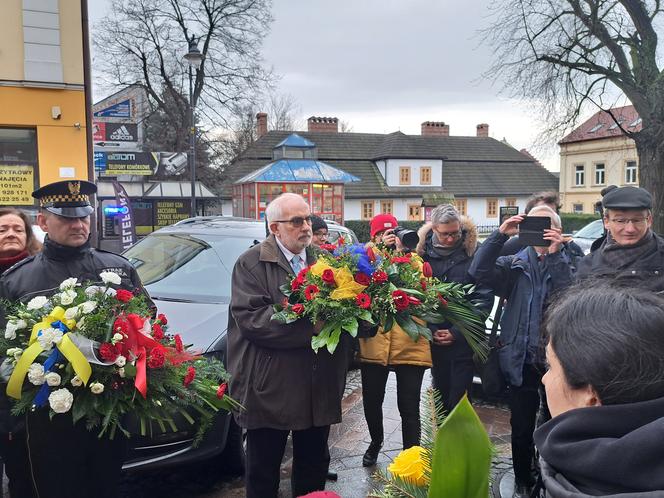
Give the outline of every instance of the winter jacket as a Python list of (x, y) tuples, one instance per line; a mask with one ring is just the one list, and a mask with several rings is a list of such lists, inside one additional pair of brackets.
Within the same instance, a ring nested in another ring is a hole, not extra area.
[[(312, 349), (313, 324), (308, 320), (302, 319), (290, 324), (282, 324), (271, 320), (274, 304), (281, 303), (285, 297), (279, 289), (294, 276), (291, 266), (277, 244), (274, 235), (270, 235), (267, 239), (245, 252), (236, 262), (232, 275), (232, 291), (227, 339), (228, 370), (231, 375), (230, 394), (246, 408), (234, 414), (239, 425), (247, 429), (268, 428), (283, 430), (301, 430), (341, 422), (341, 401), (343, 393), (350, 336), (343, 333), (335, 353), (331, 354), (324, 348), (315, 353)], [(307, 265), (315, 262), (318, 253), (312, 248), (307, 248)]]
[(535, 431), (534, 438), (541, 457), (541, 467), (543, 482), (549, 498), (587, 498), (593, 496), (629, 498), (649, 498), (664, 497), (664, 459), (663, 455), (664, 429), (664, 397), (643, 402), (582, 408), (570, 410), (550, 420)]
[[(574, 272), (581, 260), (586, 256), (579, 245), (571, 239), (568, 239), (561, 248), (561, 252), (568, 257)], [(512, 255), (516, 254), (526, 247), (519, 240), (518, 236), (513, 236), (505, 243), (501, 252), (500, 256)]]
[[(475, 280), (470, 275), (468, 271), (478, 245), (478, 239), (476, 226), (470, 218), (462, 216), (460, 222), (463, 240), (461, 247), (448, 256), (442, 256), (434, 250), (432, 239), (432, 223), (427, 223), (418, 230), (419, 242), (417, 248), (417, 252), (423, 259), (431, 265), (433, 276), (442, 281), (465, 284), (474, 284)], [(443, 349), (455, 358), (472, 357), (473, 353), (460, 330), (448, 324), (430, 324), (431, 331), (448, 328), (456, 340), (449, 346), (435, 346)], [(476, 286), (471, 298), (479, 303), (481, 311), (489, 313), (493, 304), (493, 292), (488, 286), (481, 284)]]
[(657, 245), (657, 251), (648, 257), (639, 260), (627, 268), (617, 271), (613, 268), (606, 265), (602, 258), (602, 252), (599, 247), (595, 248), (579, 262), (576, 276), (580, 279), (591, 277), (610, 277), (637, 280), (639, 284), (645, 284), (648, 288), (658, 292), (664, 291), (664, 238), (655, 234)]
[[(479, 248), (471, 265), (469, 272), (477, 282), (491, 287), (497, 295), (507, 299), (501, 319), (501, 332), (499, 346), (499, 357), (501, 369), (510, 385), (522, 386), (522, 372), (532, 343), (541, 341), (539, 327), (547, 301), (551, 299), (554, 292), (570, 285), (572, 281), (572, 272), (568, 259), (560, 252), (545, 255), (546, 270), (543, 276), (542, 284), (538, 285), (534, 273), (537, 269), (533, 266), (539, 264), (534, 248), (529, 247), (512, 256), (499, 256), (503, 246), (509, 237), (495, 230)], [(545, 297), (541, 306), (532, 306), (533, 300), (537, 301), (536, 292)]]

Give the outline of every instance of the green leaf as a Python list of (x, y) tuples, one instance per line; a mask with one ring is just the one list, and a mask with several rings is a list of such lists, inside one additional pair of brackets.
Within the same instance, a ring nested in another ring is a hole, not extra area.
[(394, 315), (389, 314), (385, 319), (385, 321), (383, 325), (383, 333), (390, 332), (394, 325)]
[(134, 378), (135, 378), (136, 374), (137, 371), (135, 366), (127, 362), (124, 367), (125, 371), (125, 377)]
[(482, 423), (469, 402), (465, 394), (462, 399), (447, 417), (438, 431), (432, 459), (431, 479), (428, 498), (450, 497), (481, 498), (489, 497), (489, 478), (492, 450), (491, 443)]
[(345, 321), (342, 325), (343, 330), (345, 330), (350, 333), (351, 337), (355, 337), (357, 336), (358, 328), (358, 324), (357, 319), (353, 318), (352, 318), (347, 321)]
[(417, 324), (413, 320), (410, 315), (402, 313), (398, 313), (395, 317), (398, 324), (413, 340), (413, 341), (417, 342), (420, 336), (420, 332)]
[(373, 318), (372, 314), (367, 310), (362, 310), (359, 314), (359, 318), (372, 324), (375, 324), (375, 320)]
[(342, 331), (342, 327), (337, 327), (331, 334), (327, 344), (327, 349), (330, 354), (333, 354), (337, 348)]

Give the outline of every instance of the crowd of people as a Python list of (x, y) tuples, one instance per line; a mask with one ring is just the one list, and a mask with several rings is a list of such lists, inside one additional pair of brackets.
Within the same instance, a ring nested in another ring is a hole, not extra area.
[[(370, 221), (370, 245), (376, 254), (414, 251), (430, 265), (434, 278), (474, 286), (471, 297), (479, 314), (488, 314), (499, 298), (501, 335), (497, 347), (500, 369), (508, 388), (516, 498), (527, 498), (541, 491), (554, 498), (617, 495), (628, 497), (663, 496), (664, 466), (660, 448), (664, 435), (664, 296), (664, 240), (652, 231), (652, 195), (640, 187), (607, 188), (601, 202), (605, 233), (587, 256), (564, 235), (556, 194), (538, 193), (529, 200), (525, 215), (511, 216), (481, 244), (474, 222), (447, 203), (436, 207), (418, 233), (417, 247), (407, 247), (395, 232), (399, 223), (391, 214), (379, 214)], [(431, 367), (433, 384), (449, 412), (471, 388), (474, 369), (473, 352), (461, 333), (448, 323), (429, 323), (433, 341), (413, 340), (396, 325), (386, 333), (367, 323), (361, 324), (358, 342), (344, 333), (335, 352), (311, 350), (311, 340), (324, 325), (301, 320), (286, 325), (272, 320), (273, 305), (283, 302), (282, 286), (327, 250), (327, 223), (311, 213), (308, 203), (298, 194), (284, 193), (270, 203), (265, 213), (270, 236), (241, 255), (233, 268), (228, 337), (228, 369), (231, 375), (230, 392), (244, 408), (233, 415), (246, 432), (246, 497), (253, 498), (278, 497), (281, 463), (289, 435), (293, 445), (291, 488), (294, 497), (324, 489), (330, 473), (329, 425), (339, 423), (347, 370), (354, 355), (360, 363), (364, 412), (371, 440), (362, 459), (365, 467), (375, 466), (384, 440), (382, 411), (388, 374), (395, 372), (404, 450), (420, 443), (420, 394), (425, 371)], [(123, 257), (89, 247), (92, 182), (66, 181), (48, 185), (32, 193), (41, 205), (36, 224), (47, 233), (43, 248), (34, 237), (28, 217), (16, 209), (0, 208), (0, 299), (15, 301), (56, 293), (59, 282), (70, 277), (94, 281), (102, 270), (119, 274), (124, 289), (145, 292), (134, 268)], [(0, 396), (0, 446), (13, 498), (115, 496), (126, 445), (124, 438), (100, 439), (66, 415), (49, 418), (46, 411), (35, 411), (22, 418), (12, 417), (6, 397)], [(548, 218), (539, 244), (524, 245), (517, 235), (524, 218)], [(66, 465), (54, 465), (66, 452)]]

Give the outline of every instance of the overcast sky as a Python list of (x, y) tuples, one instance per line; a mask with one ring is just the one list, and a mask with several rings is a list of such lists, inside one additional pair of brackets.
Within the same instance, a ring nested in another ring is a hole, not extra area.
[[(489, 23), (486, 8), (491, 0), (473, 0), (466, 2), (454, 0), (274, 0), (273, 13), (275, 20), (264, 45), (264, 61), (280, 75), (279, 92), (293, 95), (299, 105), (303, 120), (312, 115), (336, 117), (351, 124), (352, 131), (388, 133), (399, 130), (409, 134), (419, 134), (422, 121), (443, 121), (449, 124), (451, 135), (474, 135), (477, 123), (489, 123), (489, 135), (500, 140), (504, 138), (518, 149), (531, 147), (539, 126), (537, 116), (524, 105), (499, 96), (499, 86), (481, 78), (491, 62), (491, 49), (481, 44), (477, 31)], [(549, 169), (557, 171), (559, 167), (556, 141), (561, 137), (552, 137), (550, 149), (534, 153)], [(105, 12), (109, 0), (89, 0), (91, 21), (98, 20)]]

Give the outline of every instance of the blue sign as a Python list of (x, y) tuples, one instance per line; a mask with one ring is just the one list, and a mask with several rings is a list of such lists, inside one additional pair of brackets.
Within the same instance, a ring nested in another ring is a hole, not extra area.
[(96, 171), (105, 171), (107, 168), (107, 157), (105, 152), (94, 152), (94, 166)]
[(95, 117), (106, 117), (131, 118), (131, 101), (128, 99), (105, 108), (99, 111), (94, 112), (93, 115)]
[(126, 206), (105, 206), (103, 210), (104, 210), (104, 214), (107, 216), (115, 216), (127, 214), (129, 212), (129, 208)]

